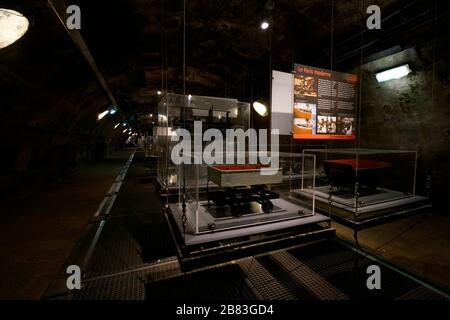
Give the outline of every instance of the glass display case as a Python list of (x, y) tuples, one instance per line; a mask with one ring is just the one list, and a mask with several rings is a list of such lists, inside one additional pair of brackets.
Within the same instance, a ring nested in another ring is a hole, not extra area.
[[(417, 151), (349, 148), (344, 149), (307, 149), (302, 152), (306, 155), (314, 155), (315, 163), (314, 181), (312, 189), (308, 174), (303, 175), (303, 182), (300, 189), (293, 191), (297, 196), (310, 198), (314, 196), (318, 207), (326, 211), (330, 210), (334, 213), (350, 213), (356, 219), (361, 218), (368, 214), (384, 212), (390, 208), (396, 208), (426, 199), (417, 195), (415, 187), (416, 181)], [(310, 158), (304, 157), (304, 164)]]
[[(180, 180), (179, 168), (171, 161), (171, 154), (174, 147), (178, 142), (171, 139), (176, 133), (176, 129), (183, 128), (189, 131), (194, 137), (194, 121), (201, 121), (202, 125), (202, 133), (210, 128), (218, 129), (224, 132), (227, 129), (240, 129), (247, 130), (250, 125), (250, 104), (239, 101), (235, 99), (211, 97), (199, 96), (186, 96), (170, 93), (163, 96), (158, 106), (158, 126), (156, 136), (156, 148), (158, 157), (157, 178), (160, 188), (167, 191), (178, 192), (178, 188)], [(207, 166), (201, 164), (198, 169), (199, 171), (199, 186), (205, 188), (207, 183)]]
[[(178, 182), (179, 194), (177, 202), (169, 204), (170, 211), (180, 231), (188, 242), (216, 240), (221, 237), (225, 239), (267, 231), (272, 231), (292, 227), (306, 223), (317, 223), (323, 220), (323, 216), (315, 216), (314, 205), (314, 197), (300, 201), (297, 197), (292, 197), (292, 191), (300, 189), (303, 182), (309, 188), (314, 189), (314, 155), (297, 154), (291, 157), (286, 154), (282, 157), (288, 162), (302, 165), (302, 157), (308, 158), (310, 179), (299, 179), (292, 174), (285, 178), (281, 167), (272, 175), (264, 175), (260, 172), (266, 168), (260, 164), (222, 165), (206, 165), (207, 171), (207, 187), (204, 193), (200, 192), (199, 183), (202, 179), (202, 172), (205, 165), (198, 165), (194, 164), (177, 166), (179, 178)], [(218, 188), (211, 190), (209, 184), (215, 184)], [(302, 168), (298, 168), (298, 174), (302, 176)]]
[[(178, 134), (183, 135), (176, 129), (184, 129), (190, 133), (193, 140), (204, 134), (207, 129), (219, 130), (225, 137), (228, 129), (241, 129), (245, 131), (250, 128), (250, 105), (233, 99), (228, 99), (193, 96), (184, 97), (180, 95), (170, 94), (164, 97), (159, 105), (159, 131), (157, 137), (157, 147), (159, 151), (158, 178), (164, 189), (173, 189), (174, 195), (171, 200), (166, 202), (166, 207), (172, 223), (182, 236), (184, 245), (190, 246), (275, 232), (312, 225), (329, 221), (327, 217), (316, 215), (314, 197), (302, 199), (293, 196), (293, 191), (303, 187), (314, 189), (315, 176), (314, 155), (290, 152), (279, 154), (266, 150), (269, 158), (276, 156), (280, 161), (270, 174), (262, 174), (271, 168), (261, 162), (258, 154), (246, 139), (243, 155), (245, 164), (206, 164), (203, 152), (211, 141), (201, 143), (203, 148), (193, 149), (189, 155), (182, 155), (191, 160), (178, 165), (170, 157), (181, 137), (173, 138)], [(216, 155), (226, 155), (227, 148), (223, 145), (224, 150), (217, 150)], [(231, 143), (235, 149), (238, 140), (227, 141), (227, 146)], [(262, 146), (258, 144), (256, 151), (261, 151)], [(197, 128), (200, 121), (202, 125), (201, 131)], [(307, 170), (310, 180), (305, 177)], [(310, 160), (304, 162), (305, 157)]]

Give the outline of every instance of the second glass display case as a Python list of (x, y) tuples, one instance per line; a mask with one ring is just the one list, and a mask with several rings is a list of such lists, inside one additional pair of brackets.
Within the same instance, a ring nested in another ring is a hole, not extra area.
[[(341, 149), (310, 149), (304, 150), (304, 154), (314, 155), (315, 163), (315, 177), (314, 188), (305, 185), (293, 192), (301, 197), (315, 197), (318, 206), (326, 211), (330, 210), (334, 213), (350, 213), (357, 219), (376, 212), (384, 212), (390, 208), (395, 208), (425, 200), (427, 198), (416, 195), (416, 183), (417, 155), (416, 151), (354, 148)], [(305, 181), (310, 178), (304, 176)]]

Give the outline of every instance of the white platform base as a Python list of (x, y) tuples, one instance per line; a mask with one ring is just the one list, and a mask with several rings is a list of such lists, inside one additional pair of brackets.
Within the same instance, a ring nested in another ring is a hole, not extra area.
[(393, 190), (379, 188), (380, 193), (375, 194), (362, 197), (359, 198), (357, 204), (354, 198), (344, 198), (334, 195), (330, 199), (329, 195), (326, 191), (328, 187), (321, 187), (323, 188), (309, 189), (304, 189), (294, 190), (293, 193), (310, 199), (312, 199), (315, 194), (315, 200), (324, 203), (328, 204), (331, 199), (331, 205), (349, 212), (361, 214), (374, 212), (387, 209), (424, 201), (428, 199), (428, 198), (404, 193)]
[[(319, 214), (314, 214), (309, 210), (282, 199), (271, 200), (275, 206), (281, 209), (279, 212), (267, 214), (264, 213), (233, 218), (232, 225), (227, 220), (228, 226), (224, 225), (220, 226), (220, 220), (214, 219), (207, 211), (206, 207), (199, 205), (188, 204), (186, 211), (187, 220), (185, 233), (183, 230), (182, 221), (182, 209), (180, 204), (170, 204), (169, 209), (178, 227), (180, 233), (185, 235), (185, 245), (195, 245), (218, 241), (229, 240), (245, 236), (250, 236), (273, 231), (277, 231), (298, 226), (330, 221), (329, 218)], [(212, 223), (216, 223), (216, 230), (205, 229)], [(195, 233), (197, 223), (200, 230), (206, 231)], [(198, 216), (196, 214), (198, 208)]]

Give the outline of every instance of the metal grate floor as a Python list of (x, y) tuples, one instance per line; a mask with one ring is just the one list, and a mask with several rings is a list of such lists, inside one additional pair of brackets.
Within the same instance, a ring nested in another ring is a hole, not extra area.
[[(141, 180), (146, 169), (143, 161), (136, 160), (132, 163), (126, 179), (102, 231), (85, 273), (82, 289), (74, 293), (55, 296), (54, 299), (99, 300), (181, 300), (185, 301), (198, 300), (285, 300), (352, 299), (361, 300), (372, 299), (407, 300), (444, 299), (444, 296), (409, 277), (384, 265), (378, 263), (336, 240), (322, 241), (252, 257), (246, 258), (198, 271), (183, 274), (175, 257), (175, 247), (162, 213), (160, 204), (152, 184)], [(371, 264), (376, 264), (380, 266), (382, 274), (382, 290), (368, 290), (366, 286), (366, 267)]]

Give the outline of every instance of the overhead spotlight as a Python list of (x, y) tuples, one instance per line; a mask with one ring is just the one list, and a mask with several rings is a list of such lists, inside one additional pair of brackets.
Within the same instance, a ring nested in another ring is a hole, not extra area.
[(114, 126), (114, 130), (116, 130), (120, 125), (120, 123), (119, 123)]
[(10, 45), (18, 40), (25, 34), (29, 27), (29, 22), (27, 18), (20, 13), (13, 10), (0, 8), (0, 49), (4, 48)]
[(257, 101), (253, 103), (253, 108), (260, 116), (265, 117), (268, 115), (268, 109), (266, 105), (260, 102)]
[(400, 66), (375, 74), (376, 78), (379, 83), (387, 81), (401, 78), (408, 75), (408, 74), (412, 72), (408, 64)]
[(261, 26), (260, 26), (262, 30), (267, 30), (270, 26), (269, 22), (265, 20), (261, 23)]
[(97, 118), (98, 120), (102, 120), (105, 116), (109, 114), (110, 110), (106, 110), (106, 111), (101, 112), (103, 113), (98, 114)]
[(157, 93), (157, 95), (162, 95), (162, 91), (158, 90)]

